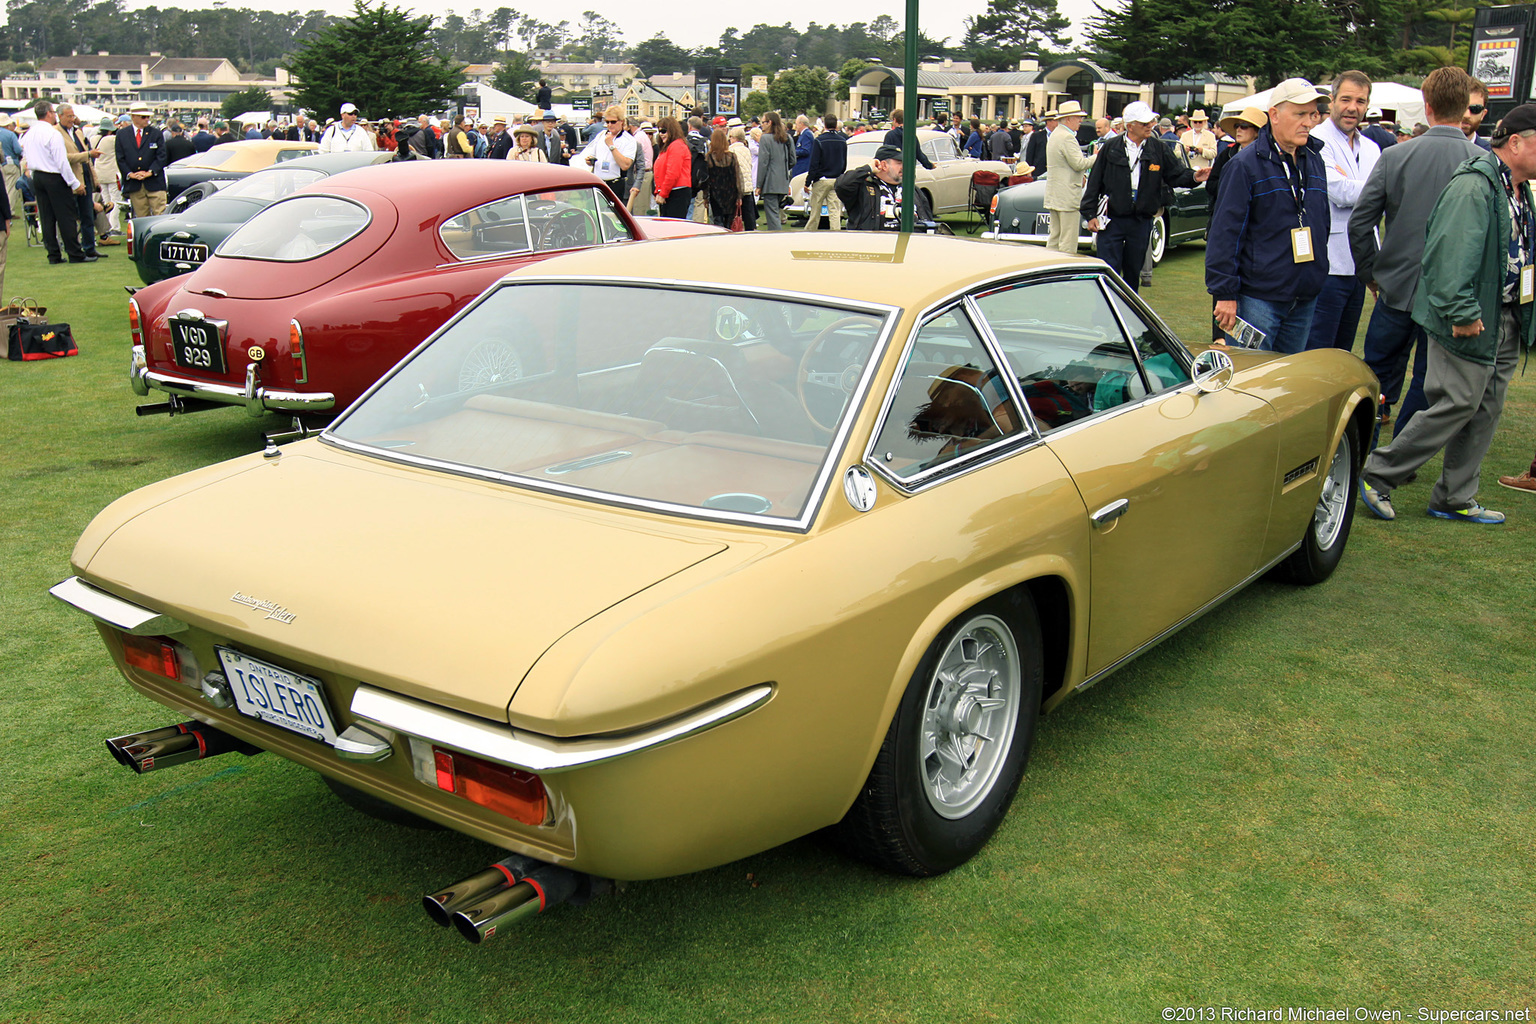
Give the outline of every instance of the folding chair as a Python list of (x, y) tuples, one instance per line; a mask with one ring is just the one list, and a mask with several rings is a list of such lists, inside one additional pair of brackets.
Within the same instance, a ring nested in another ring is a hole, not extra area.
[(990, 224), (992, 212), (992, 202), (1000, 187), (1001, 177), (997, 172), (986, 170), (976, 170), (971, 176), (968, 195), (968, 204), (969, 212), (981, 214), (984, 222)]

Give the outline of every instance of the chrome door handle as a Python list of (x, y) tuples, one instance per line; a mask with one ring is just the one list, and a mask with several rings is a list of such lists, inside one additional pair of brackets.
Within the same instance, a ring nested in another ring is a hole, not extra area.
[(1121, 498), (1107, 505), (1092, 513), (1090, 519), (1096, 527), (1102, 527), (1123, 515), (1129, 506), (1128, 499)]

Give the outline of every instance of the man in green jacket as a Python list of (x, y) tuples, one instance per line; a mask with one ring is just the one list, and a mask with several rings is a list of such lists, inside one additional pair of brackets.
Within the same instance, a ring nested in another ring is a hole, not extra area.
[(1391, 443), (1372, 452), (1362, 470), (1361, 496), (1368, 509), (1380, 519), (1394, 519), (1390, 493), (1444, 448), (1443, 472), (1431, 493), (1427, 514), (1438, 518), (1478, 524), (1502, 524), (1505, 515), (1482, 507), (1476, 500), (1481, 464), (1499, 419), (1521, 346), (1530, 347), (1536, 331), (1536, 207), (1528, 181), (1536, 177), (1536, 104), (1524, 104), (1511, 111), (1493, 131), (1491, 152), (1464, 162), (1449, 181), (1428, 221), (1420, 284), (1414, 300), (1413, 317), (1430, 337), (1425, 388), (1428, 410), (1415, 416)]

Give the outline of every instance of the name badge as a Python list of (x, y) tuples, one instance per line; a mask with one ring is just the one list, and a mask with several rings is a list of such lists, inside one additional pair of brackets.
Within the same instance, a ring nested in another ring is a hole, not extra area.
[(1155, 172), (1160, 171), (1160, 164), (1150, 164), (1147, 169), (1151, 172)]
[(1315, 258), (1310, 227), (1303, 226), (1291, 230), (1291, 240), (1293, 251), (1293, 262), (1300, 263), (1312, 262)]
[(1520, 272), (1519, 303), (1524, 304), (1531, 303), (1536, 296), (1536, 265), (1529, 265), (1521, 268)]

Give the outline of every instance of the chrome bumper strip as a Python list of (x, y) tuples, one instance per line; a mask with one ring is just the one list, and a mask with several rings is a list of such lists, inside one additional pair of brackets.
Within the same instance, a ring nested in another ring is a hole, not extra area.
[(661, 724), (621, 735), (564, 739), (532, 733), (363, 685), (356, 688), (350, 708), (354, 715), (396, 731), (455, 748), (509, 766), (540, 774), (563, 772), (621, 758), (691, 736), (730, 721), (762, 705), (772, 695), (773, 686), (761, 683)]
[(248, 366), (246, 384), (239, 386), (183, 379), (148, 369), (136, 354), (131, 365), (131, 383), (136, 394), (146, 395), (152, 389), (183, 397), (191, 397), (233, 405), (243, 405), (254, 417), (270, 410), (300, 412), (315, 412), (333, 409), (336, 403), (334, 394), (322, 392), (298, 392), (270, 389), (261, 386), (253, 363)]
[(189, 628), (186, 623), (116, 597), (85, 582), (78, 577), (70, 577), (51, 588), (49, 594), (86, 615), (132, 635), (158, 635), (182, 632)]

